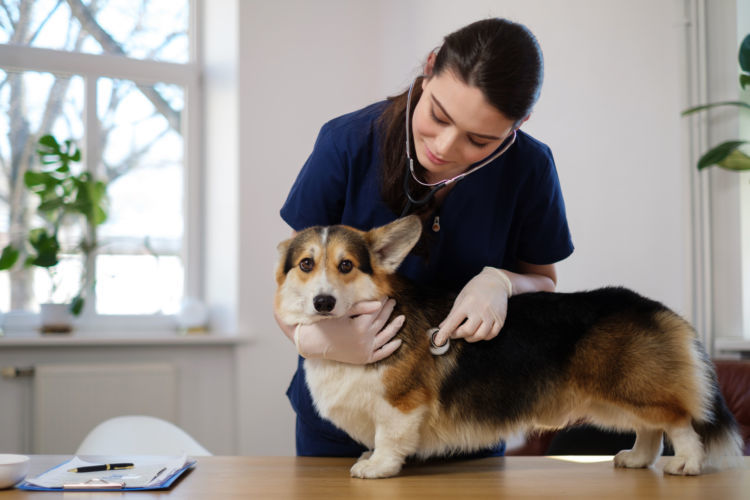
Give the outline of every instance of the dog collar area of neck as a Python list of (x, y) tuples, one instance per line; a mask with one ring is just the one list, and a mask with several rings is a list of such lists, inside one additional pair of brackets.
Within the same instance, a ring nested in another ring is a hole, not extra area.
[(427, 333), (430, 343), (430, 350), (431, 354), (436, 355), (442, 355), (447, 352), (450, 346), (450, 339), (447, 339), (445, 343), (439, 346), (435, 344), (434, 338), (440, 329), (435, 327), (428, 330)]

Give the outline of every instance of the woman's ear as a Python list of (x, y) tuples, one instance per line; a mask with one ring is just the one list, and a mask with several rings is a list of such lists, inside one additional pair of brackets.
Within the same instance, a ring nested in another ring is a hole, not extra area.
[(426, 63), (425, 63), (423, 74), (426, 78), (432, 76), (432, 75), (438, 48), (429, 53)]
[(531, 114), (530, 114), (518, 121), (514, 127), (515, 130), (517, 130), (530, 118)]

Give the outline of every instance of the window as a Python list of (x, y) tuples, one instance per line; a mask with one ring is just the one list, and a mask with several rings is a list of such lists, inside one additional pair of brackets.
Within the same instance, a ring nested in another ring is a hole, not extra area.
[(200, 141), (196, 132), (197, 103), (200, 99), (198, 66), (189, 50), (194, 37), (191, 0), (8, 0), (0, 8), (0, 247), (26, 234), (33, 225), (36, 202), (23, 185), (23, 173), (37, 162), (36, 141), (44, 134), (76, 141), (83, 153), (82, 167), (108, 182), (109, 212), (98, 233), (99, 244), (93, 258), (84, 263), (74, 251), (64, 254), (53, 280), (40, 268), (15, 269), (10, 272), (0, 272), (0, 310), (37, 310), (39, 302), (69, 298), (85, 268), (95, 279), (94, 296), (87, 301), (84, 317), (93, 322), (117, 315), (145, 315), (153, 318), (175, 313), (184, 295), (200, 296), (194, 276), (199, 249), (185, 245), (200, 210), (197, 199), (188, 199), (185, 193), (194, 193)]

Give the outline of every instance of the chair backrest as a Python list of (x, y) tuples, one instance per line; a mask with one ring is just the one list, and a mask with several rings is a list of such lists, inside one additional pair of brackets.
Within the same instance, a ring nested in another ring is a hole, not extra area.
[(207, 456), (212, 454), (183, 430), (170, 422), (156, 417), (141, 415), (131, 415), (112, 418), (101, 423), (91, 430), (81, 443), (76, 451), (76, 455), (157, 455), (178, 456), (184, 453), (191, 456)]
[(744, 442), (744, 455), (750, 455), (750, 360), (715, 360), (715, 364), (720, 387), (728, 407), (735, 417), (739, 426), (739, 430)]

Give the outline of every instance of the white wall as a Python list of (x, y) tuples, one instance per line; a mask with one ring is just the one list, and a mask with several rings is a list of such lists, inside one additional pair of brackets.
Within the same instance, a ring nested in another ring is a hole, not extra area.
[(526, 24), (537, 34), (546, 58), (546, 81), (538, 107), (525, 129), (553, 147), (577, 252), (559, 266), (561, 291), (622, 283), (660, 300), (682, 313), (689, 313), (688, 269), (689, 219), (686, 166), (682, 157), (679, 110), (683, 107), (683, 3), (679, 0), (585, 0), (465, 1), (441, 0), (358, 2), (339, 0), (231, 1), (238, 14), (231, 29), (239, 29), (237, 108), (238, 118), (224, 126), (223, 132), (237, 138), (239, 220), (228, 231), (239, 231), (236, 264), (239, 309), (238, 328), (256, 339), (239, 357), (240, 452), (248, 454), (293, 454), (293, 416), (283, 394), (295, 364), (295, 351), (279, 332), (272, 318), (273, 270), (276, 243), (290, 234), (277, 213), (323, 122), (402, 89), (417, 74), (427, 52), (440, 44), (441, 36), (472, 21), (490, 15), (506, 16)]

